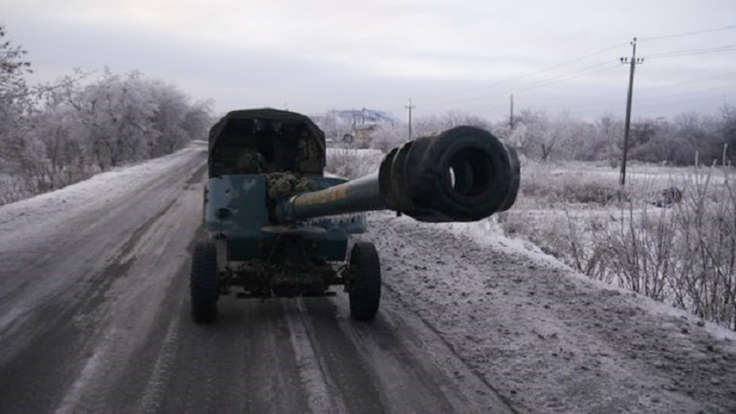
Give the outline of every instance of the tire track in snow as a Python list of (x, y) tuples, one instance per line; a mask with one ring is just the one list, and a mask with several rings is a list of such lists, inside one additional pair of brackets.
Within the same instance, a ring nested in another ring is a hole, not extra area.
[(291, 333), (290, 338), (293, 348), (302, 384), (308, 396), (309, 406), (312, 413), (347, 413), (348, 409), (337, 387), (326, 374), (324, 359), (317, 354), (314, 345), (314, 333), (309, 334), (314, 328), (309, 321), (303, 302), (299, 299), (295, 299), (295, 303), (282, 302), (285, 310), (285, 316)]

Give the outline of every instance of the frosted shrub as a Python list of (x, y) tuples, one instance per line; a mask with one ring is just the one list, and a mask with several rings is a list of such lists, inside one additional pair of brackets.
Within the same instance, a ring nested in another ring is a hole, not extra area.
[(11, 183), (0, 186), (0, 205), (36, 194), (57, 189), (86, 178), (93, 174), (126, 164), (164, 155), (182, 148), (192, 139), (204, 139), (211, 123), (209, 102), (193, 102), (173, 85), (147, 78), (137, 71), (122, 75), (106, 70), (98, 79), (88, 79), (83, 75), (67, 76), (53, 87), (41, 88), (33, 96), (33, 110), (24, 111), (22, 117), (14, 114), (18, 125), (5, 131), (0, 125), (0, 167), (15, 177)]
[(581, 222), (568, 216), (568, 242), (567, 261), (579, 270), (592, 277), (614, 283), (657, 300), (670, 302), (699, 316), (736, 329), (736, 189), (732, 181), (730, 169), (724, 169), (722, 179), (714, 180), (716, 168), (696, 169), (682, 181), (683, 199), (669, 208), (656, 208), (644, 203), (629, 202), (621, 205), (614, 220), (603, 223), (592, 218), (587, 225), (588, 233), (581, 231)]
[(358, 178), (371, 173), (377, 170), (383, 157), (383, 153), (378, 150), (368, 150), (346, 149), (330, 148), (327, 152), (326, 166), (325, 170), (330, 173), (342, 177), (352, 179)]

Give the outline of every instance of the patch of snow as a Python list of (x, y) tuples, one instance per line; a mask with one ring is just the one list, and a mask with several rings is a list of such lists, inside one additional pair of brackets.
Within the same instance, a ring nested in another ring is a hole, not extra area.
[(340, 155), (345, 154), (360, 158), (366, 158), (383, 157), (385, 154), (381, 150), (375, 149), (367, 149), (345, 148), (326, 148), (326, 154), (328, 157), (332, 155)]
[(335, 412), (347, 412), (346, 404), (338, 394), (329, 392), (328, 384), (323, 371), (326, 364), (315, 352), (310, 337), (310, 331), (313, 335), (315, 330), (304, 316), (306, 312), (302, 303), (298, 303), (291, 306), (297, 308), (298, 312), (292, 312), (284, 305), (286, 310), (285, 315), (289, 330), (289, 338), (292, 345), (299, 372), (301, 383), (308, 395), (309, 410), (314, 413), (329, 412), (331, 407)]
[(520, 412), (730, 412), (736, 408), (736, 344), (733, 333), (648, 298), (589, 279), (527, 242), (506, 238), (493, 220), (486, 220), (476, 223), (426, 224), (384, 213), (374, 213), (369, 216), (370, 231), (367, 235), (379, 248), (384, 283), (404, 304), (450, 343), (458, 356), (502, 394)]
[[(686, 311), (652, 299), (623, 288), (598, 280), (587, 277), (556, 258), (543, 252), (540, 248), (531, 242), (520, 239), (506, 237), (497, 221), (492, 217), (477, 222), (465, 223), (446, 223), (436, 224), (437, 228), (447, 231), (459, 236), (465, 236), (480, 244), (508, 254), (522, 256), (538, 265), (566, 271), (570, 276), (579, 279), (600, 289), (612, 289), (624, 294), (632, 296), (641, 306), (646, 307), (648, 311), (662, 315), (694, 320), (699, 319), (694, 315)], [(736, 332), (728, 329), (712, 322), (701, 321), (712, 336), (719, 338), (727, 338), (736, 342)]]

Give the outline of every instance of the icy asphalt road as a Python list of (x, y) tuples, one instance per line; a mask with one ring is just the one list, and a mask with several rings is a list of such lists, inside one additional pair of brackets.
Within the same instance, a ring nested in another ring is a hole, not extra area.
[(191, 245), (199, 231), (206, 147), (199, 144), (159, 161), (99, 176), (61, 191), (0, 208), (0, 413), (168, 412), (175, 413), (234, 412), (275, 413), (330, 412), (379, 413), (513, 412), (485, 378), (458, 357), (449, 343), (405, 306), (389, 289), (385, 294), (380, 314), (372, 324), (357, 324), (348, 319), (348, 303), (342, 291), (336, 298), (256, 301), (222, 298), (218, 323), (211, 326), (196, 326), (189, 318), (188, 277)]
[(525, 243), (503, 238), (489, 223), (430, 225), (385, 213), (369, 215), (370, 232), (362, 237), (375, 242), (380, 254), (385, 287), (380, 314), (371, 325), (351, 322), (344, 293), (332, 298), (257, 301), (222, 298), (218, 324), (201, 327), (190, 322), (187, 290), (190, 250), (200, 225), (205, 146), (199, 143), (174, 155), (101, 175), (62, 190), (0, 208), (0, 413), (171, 412), (292, 412), (441, 413), (451, 412), (612, 413), (736, 413), (736, 335), (642, 297), (591, 282)]

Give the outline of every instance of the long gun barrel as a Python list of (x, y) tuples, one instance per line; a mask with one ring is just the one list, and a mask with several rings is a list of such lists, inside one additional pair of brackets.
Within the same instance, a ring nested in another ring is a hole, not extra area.
[(475, 221), (489, 216), (496, 212), (508, 210), (515, 201), (519, 186), (520, 168), (516, 153), (487, 131), (476, 127), (460, 126), (446, 131), (439, 135), (415, 139), (391, 150), (382, 161), (378, 171), (355, 180), (317, 191), (299, 194), (280, 202), (275, 209), (276, 220), (285, 223), (322, 216), (363, 211), (389, 209), (408, 215), (422, 222)]

